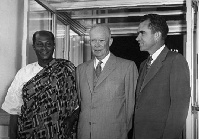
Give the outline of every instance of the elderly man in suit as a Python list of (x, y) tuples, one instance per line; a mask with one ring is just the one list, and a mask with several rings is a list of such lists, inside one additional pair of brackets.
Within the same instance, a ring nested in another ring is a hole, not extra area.
[(81, 104), (81, 110), (79, 118), (78, 129), (78, 138), (90, 139), (98, 139), (103, 138), (108, 139), (127, 138), (127, 133), (132, 127), (132, 118), (134, 109), (135, 97), (135, 91), (138, 74), (137, 67), (133, 61), (127, 60), (115, 56), (108, 50), (112, 43), (111, 32), (108, 27), (103, 25), (98, 24), (90, 29), (90, 42), (92, 49), (93, 54), (95, 58), (77, 66), (77, 86), (80, 100)]
[(165, 20), (162, 16), (154, 14), (150, 14), (143, 17), (138, 29), (138, 35), (136, 39), (139, 43), (140, 49), (142, 51), (146, 51), (151, 55), (148, 59), (141, 63), (136, 91), (136, 101), (134, 119), (134, 129), (133, 134), (134, 138), (151, 139), (159, 138), (160, 139), (181, 138), (182, 131), (184, 127), (188, 111), (190, 96), (190, 89), (189, 70), (188, 65), (184, 57), (180, 54), (176, 52), (171, 52), (165, 45), (165, 39), (167, 36), (168, 30), (168, 26)]

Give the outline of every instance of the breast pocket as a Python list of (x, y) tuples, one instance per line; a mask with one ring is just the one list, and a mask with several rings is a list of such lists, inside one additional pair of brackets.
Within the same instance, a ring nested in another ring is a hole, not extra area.
[(124, 82), (120, 77), (114, 76), (115, 77), (108, 78), (106, 82), (106, 86), (105, 84), (106, 90), (110, 101), (111, 100), (114, 98), (122, 98), (124, 95), (124, 90), (125, 92), (124, 86)]

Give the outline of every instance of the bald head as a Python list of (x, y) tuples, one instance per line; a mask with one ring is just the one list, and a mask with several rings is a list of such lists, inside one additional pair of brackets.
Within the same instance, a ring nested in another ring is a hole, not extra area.
[(51, 39), (54, 43), (55, 38), (52, 32), (44, 30), (40, 30), (42, 31), (36, 31), (33, 35), (33, 39), (32, 37), (33, 43), (34, 45), (36, 41), (36, 37), (37, 38), (40, 36), (45, 36), (51, 38)]
[(106, 35), (107, 38), (110, 38), (111, 36), (111, 32), (109, 27), (105, 25), (98, 24), (94, 26), (90, 29), (90, 35), (92, 31), (93, 32), (95, 29), (95, 32), (101, 32)]

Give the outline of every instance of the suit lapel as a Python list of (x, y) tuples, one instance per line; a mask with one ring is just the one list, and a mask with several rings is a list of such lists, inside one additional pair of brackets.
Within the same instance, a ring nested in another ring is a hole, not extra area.
[(141, 92), (142, 90), (147, 84), (156, 74), (162, 66), (163, 65), (162, 63), (165, 59), (168, 52), (169, 51), (167, 47), (165, 47), (162, 52), (161, 52), (157, 58), (151, 66), (148, 72), (149, 73), (147, 73), (141, 88), (140, 89)]
[(102, 72), (100, 75), (96, 85), (96, 87), (111, 73), (116, 67), (116, 61), (117, 63), (116, 58), (113, 54), (111, 54), (107, 62), (106, 63)]
[(94, 59), (90, 61), (89, 61), (88, 65), (86, 69), (87, 82), (88, 82), (90, 89), (91, 92), (93, 92), (93, 78), (94, 64)]
[(145, 67), (147, 59), (145, 61), (144, 60), (140, 66), (141, 68), (139, 70), (139, 75), (140, 75), (137, 82), (136, 93), (136, 95), (138, 95), (140, 91), (141, 87), (143, 83), (144, 74), (145, 70), (146, 67)]

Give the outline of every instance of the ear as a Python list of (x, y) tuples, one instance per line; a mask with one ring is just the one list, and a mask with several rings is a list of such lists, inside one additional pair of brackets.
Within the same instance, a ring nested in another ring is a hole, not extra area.
[(113, 42), (113, 38), (110, 38), (109, 41), (109, 48), (111, 46)]
[(54, 50), (56, 45), (55, 41), (54, 39), (53, 44)]
[(161, 31), (160, 33), (159, 31), (155, 33), (154, 36), (156, 42), (161, 39), (162, 36)]

